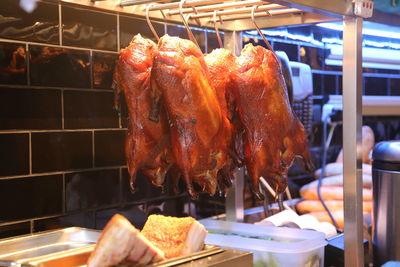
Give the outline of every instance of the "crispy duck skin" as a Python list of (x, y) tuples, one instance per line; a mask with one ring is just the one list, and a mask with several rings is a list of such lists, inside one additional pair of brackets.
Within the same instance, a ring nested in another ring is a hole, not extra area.
[(170, 124), (172, 150), (190, 195), (195, 198), (197, 194), (193, 188), (192, 181), (197, 183), (204, 189), (214, 196), (217, 186), (217, 172), (225, 165), (227, 150), (227, 143), (224, 138), (229, 138), (231, 131), (229, 122), (221, 110), (220, 105), (214, 89), (210, 83), (209, 71), (205, 63), (203, 55), (199, 48), (191, 41), (165, 35), (159, 41), (159, 49), (153, 63), (152, 76), (153, 99), (161, 99), (167, 112)]
[(119, 60), (114, 73), (114, 88), (115, 96), (114, 103), (116, 108), (119, 109), (119, 98), (121, 91), (124, 95), (128, 109), (129, 116), (128, 133), (125, 142), (125, 154), (129, 173), (131, 178), (130, 182), (132, 190), (135, 190), (136, 174), (139, 169), (154, 185), (159, 186), (163, 185), (166, 173), (173, 162), (169, 139), (169, 132), (168, 123), (165, 112), (160, 112), (159, 121), (157, 122), (149, 120), (149, 116), (152, 106), (150, 75), (153, 64), (153, 57), (157, 50), (157, 45), (150, 40), (143, 38), (139, 34), (134, 36), (130, 44), (127, 48), (121, 50)]
[(228, 149), (228, 153), (229, 155), (226, 160), (226, 163), (222, 169), (218, 172), (218, 183), (221, 192), (225, 192), (227, 188), (231, 186), (234, 175), (235, 168), (240, 164), (238, 153), (235, 148), (235, 140), (236, 132), (240, 132), (240, 122), (235, 114), (234, 105), (234, 98), (233, 93), (235, 65), (235, 57), (228, 49), (215, 49), (209, 54), (205, 55), (204, 59), (209, 70), (211, 83), (215, 90), (223, 115), (229, 119), (231, 126), (228, 130), (232, 131), (225, 137), (223, 141)]
[(246, 166), (251, 179), (252, 189), (255, 194), (260, 196), (259, 187), (259, 177), (263, 176), (274, 185), (279, 193), (284, 191), (287, 185), (287, 173), (296, 155), (304, 159), (306, 169), (311, 171), (314, 167), (308, 148), (306, 133), (304, 127), (291, 109), (284, 80), (281, 71), (280, 66), (274, 53), (260, 46), (255, 47), (251, 44), (247, 44), (237, 59), (237, 69), (235, 97), (239, 114), (244, 130), (244, 154)]

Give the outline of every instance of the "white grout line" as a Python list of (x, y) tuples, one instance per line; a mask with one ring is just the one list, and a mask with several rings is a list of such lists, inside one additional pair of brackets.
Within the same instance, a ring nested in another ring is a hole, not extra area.
[(11, 134), (16, 133), (14, 134), (21, 133), (54, 133), (73, 132), (88, 132), (95, 131), (93, 132), (102, 131), (124, 131), (128, 129), (126, 128), (99, 128), (97, 129), (57, 129), (37, 130), (2, 130), (1, 129), (0, 134)]
[(43, 86), (33, 86), (21, 85), (5, 84), (1, 84), (1, 87), (11, 88), (22, 89), (26, 89), (45, 90), (60, 90), (71, 91), (88, 92), (111, 93), (113, 93), (113, 91), (109, 89), (101, 89), (81, 88), (77, 88), (61, 87), (57, 87), (53, 86), (49, 87)]
[(66, 213), (66, 180), (65, 173), (63, 173), (62, 178), (62, 213)]
[(0, 42), (14, 43), (18, 43), (32, 45), (44, 46), (51, 47), (63, 48), (76, 50), (80, 50), (87, 51), (92, 50), (96, 52), (108, 53), (115, 54), (119, 54), (119, 52), (111, 50), (107, 50), (88, 48), (72, 46), (61, 45), (46, 43), (33, 42), (29, 41), (14, 40), (10, 39), (0, 38)]
[(59, 22), (59, 28), (58, 26), (59, 32), (59, 43), (61, 47), (63, 43), (62, 35), (63, 33), (62, 20), (62, 6), (60, 2), (58, 6)]
[(95, 132), (93, 129), (92, 134), (92, 166), (94, 169), (95, 165)]
[(117, 14), (117, 50), (118, 54), (120, 50), (120, 16), (118, 12)]
[(32, 134), (33, 133), (29, 132), (29, 174), (32, 174), (32, 164), (33, 166), (32, 159)]
[(47, 172), (30, 174), (26, 175), (4, 176), (0, 177), (0, 180), (4, 180), (19, 179), (26, 178), (43, 176), (56, 175), (60, 175), (73, 173), (82, 172), (98, 171), (105, 170), (115, 170), (119, 168), (126, 168), (126, 166), (124, 165), (117, 165), (117, 166), (97, 167), (81, 169), (68, 170), (62, 171)]
[(61, 104), (60, 102), (61, 106), (61, 129), (65, 129), (65, 124), (64, 113), (65, 115), (64, 108), (64, 91), (65, 90), (61, 89)]
[(122, 192), (122, 168), (119, 168), (119, 202), (122, 202), (123, 197), (122, 194), (123, 190)]
[(27, 80), (27, 84), (29, 87), (31, 83), (30, 78), (30, 53), (29, 46), (26, 42), (25, 47), (26, 52), (25, 50), (26, 60), (25, 62), (26, 66), (26, 74)]
[(93, 76), (94, 70), (93, 71), (94, 65), (93, 50), (89, 50), (89, 60), (90, 66), (89, 70), (90, 74), (89, 72), (90, 78), (90, 88), (93, 89), (94, 89), (94, 80)]

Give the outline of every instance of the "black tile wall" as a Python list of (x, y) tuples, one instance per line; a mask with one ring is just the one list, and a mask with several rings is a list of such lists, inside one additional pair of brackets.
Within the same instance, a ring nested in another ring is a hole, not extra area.
[(1, 226), (0, 227), (0, 238), (5, 238), (20, 235), (29, 234), (30, 232), (30, 222), (22, 222), (24, 223), (19, 223)]
[(130, 177), (128, 172), (126, 168), (124, 168), (122, 174), (122, 201), (125, 202), (139, 201), (145, 199), (158, 197), (162, 195), (162, 188), (152, 185), (149, 179), (138, 172), (136, 178), (136, 191), (132, 192), (130, 188)]
[(42, 86), (72, 87), (83, 88), (90, 88), (90, 64), (89, 51), (71, 49), (56, 47), (30, 45), (29, 49), (31, 57), (30, 64), (30, 75), (31, 85)]
[(72, 211), (90, 208), (99, 207), (120, 202), (119, 170), (103, 170), (101, 171), (89, 171), (66, 174), (66, 211)]
[(117, 60), (118, 60), (118, 54), (105, 53), (97, 52), (93, 52), (93, 87), (101, 89), (111, 89), (113, 77), (114, 68)]
[(83, 212), (64, 216), (49, 218), (37, 220), (34, 221), (33, 230), (35, 232), (70, 227), (81, 227), (93, 229), (95, 228), (95, 217), (94, 212), (90, 211)]
[[(165, 189), (156, 187), (144, 176), (137, 174), (137, 192), (133, 195), (129, 188), (129, 176), (125, 164), (124, 145), (128, 116), (124, 98), (121, 99), (121, 116), (113, 110), (113, 93), (111, 88), (114, 68), (118, 55), (118, 47), (126, 47), (134, 35), (139, 33), (148, 38), (156, 40), (144, 19), (121, 15), (119, 29), (117, 23), (117, 15), (90, 9), (81, 9), (56, 1), (38, 1), (38, 6), (33, 13), (29, 14), (19, 8), (19, 0), (2, 0), (0, 4), (0, 159), (0, 226), (0, 238), (44, 230), (75, 226), (101, 229), (112, 215), (118, 212), (129, 218), (135, 226), (142, 227), (149, 213), (163, 211), (166, 202), (170, 212), (176, 201), (163, 201), (172, 194), (167, 182)], [(206, 48), (207, 32), (192, 30), (204, 53)], [(168, 26), (170, 34), (187, 38), (186, 29), (173, 25)], [(164, 35), (167, 28), (163, 22), (156, 22), (154, 26), (160, 37)], [(209, 50), (219, 47), (214, 33), (209, 33)], [(60, 17), (63, 25), (58, 25)]]
[(136, 206), (129, 206), (124, 208), (112, 209), (107, 209), (101, 210), (96, 212), (96, 229), (103, 229), (112, 216), (116, 214), (120, 214), (127, 218), (137, 229), (142, 229), (147, 219), (147, 214), (143, 211), (144, 207), (143, 206), (145, 205), (138, 205)]
[(0, 176), (5, 176), (27, 174), (29, 173), (29, 134), (0, 134), (0, 172)]
[(96, 131), (94, 136), (95, 152), (95, 167), (110, 166), (116, 166), (125, 165), (124, 145), (125, 141), (126, 131), (124, 130), (119, 130), (115, 131)]
[(117, 19), (115, 15), (97, 12), (72, 7), (62, 6), (62, 19), (63, 27), (62, 31), (63, 37), (63, 45), (91, 48), (116, 51), (117, 49)]
[(62, 175), (47, 175), (49, 176), (28, 177), (9, 180), (0, 180), (0, 207), (0, 222), (30, 218), (58, 214), (62, 212)]
[(90, 168), (92, 167), (92, 162), (93, 158), (92, 151), (92, 132), (53, 132), (51, 133), (32, 133), (32, 172), (35, 173), (55, 171), (60, 171), (73, 169)]
[(55, 44), (59, 44), (59, 30), (58, 25), (59, 21), (58, 12), (58, 5), (54, 4), (39, 2), (37, 3), (37, 7), (32, 13), (28, 13), (21, 9), (19, 5), (20, 1), (10, 0), (1, 0), (0, 17), (0, 37), (5, 38), (28, 41), (35, 42), (39, 42)]
[[(143, 37), (148, 38), (156, 42), (156, 39), (150, 29), (146, 21), (142, 19), (125, 17), (126, 16), (120, 16), (120, 47), (123, 48), (128, 46), (130, 42), (134, 35), (140, 33)], [(165, 34), (164, 25), (162, 24), (153, 22), (152, 24), (156, 31), (159, 37), (163, 36)]]
[(64, 125), (66, 129), (102, 128), (119, 128), (119, 121), (117, 112), (113, 108), (113, 92), (94, 92), (72, 91), (64, 91)]
[(57, 90), (27, 89), (17, 88), (12, 88), (0, 87), (0, 130), (17, 129), (60, 129), (62, 125), (61, 112), (61, 92)]
[(23, 85), (27, 83), (26, 64), (26, 49), (24, 44), (14, 43), (0, 42), (0, 54), (2, 55), (2, 59), (0, 62), (0, 84), (18, 84)]

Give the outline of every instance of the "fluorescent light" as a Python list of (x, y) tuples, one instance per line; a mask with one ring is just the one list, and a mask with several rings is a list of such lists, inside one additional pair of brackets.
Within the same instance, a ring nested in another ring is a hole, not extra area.
[[(374, 28), (364, 27), (362, 33), (365, 35), (369, 35), (394, 39), (400, 39), (400, 34), (399, 30), (379, 30)], [(343, 24), (341, 23), (318, 23), (317, 26), (324, 28), (330, 29), (332, 30), (343, 31)]]
[[(400, 65), (396, 64), (375, 63), (373, 63), (375, 62), (362, 62), (362, 67), (367, 68), (383, 69), (400, 70)], [(343, 64), (342, 60), (332, 59), (325, 59), (325, 65), (336, 66), (342, 66)]]

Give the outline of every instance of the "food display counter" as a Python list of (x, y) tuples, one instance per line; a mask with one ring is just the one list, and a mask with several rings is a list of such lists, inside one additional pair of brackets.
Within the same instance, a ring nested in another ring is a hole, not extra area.
[[(91, 253), (92, 253), (100, 235), (100, 231), (75, 227), (57, 230), (53, 230), (35, 234), (5, 239), (0, 242), (0, 266), (10, 266), (31, 267), (36, 266), (45, 267), (68, 266), (85, 266)], [(201, 252), (194, 253), (189, 256), (175, 258), (158, 263), (151, 264), (150, 266), (168, 267), (169, 266), (216, 266), (220, 267), (235, 266), (251, 267), (253, 261), (251, 253), (232, 249), (225, 249), (215, 246), (206, 246)]]
[[(345, 266), (364, 266), (362, 198), (361, 153), (358, 153), (361, 140), (362, 108), (362, 82), (361, 77), (362, 29), (363, 17), (367, 17), (371, 14), (360, 12), (360, 6), (371, 1), (364, 0), (333, 0), (329, 1), (309, 0), (272, 0), (268, 1), (254, 0), (229, 1), (219, 0), (183, 0), (179, 1), (147, 0), (59, 0), (60, 4), (106, 11), (121, 14), (145, 17), (154, 34), (157, 35), (150, 22), (184, 24), (190, 37), (190, 26), (219, 30), (224, 31), (224, 47), (232, 51), (234, 55), (239, 55), (242, 48), (242, 31), (256, 29), (265, 28), (294, 25), (301, 25), (332, 21), (343, 21), (343, 128), (346, 132), (343, 142), (344, 160), (344, 198)], [(251, 253), (239, 252), (229, 249), (211, 249), (212, 255), (199, 257), (199, 259), (190, 258), (180, 263), (174, 261), (173, 265), (186, 266), (248, 266), (252, 259)], [(244, 217), (243, 192), (244, 184), (244, 170), (237, 170), (236, 179), (226, 199), (226, 216), (229, 221), (242, 221)], [(71, 243), (67, 241), (56, 244), (58, 248), (72, 248), (84, 246), (84, 242), (95, 243), (97, 233), (84, 230), (77, 230), (87, 234), (76, 234), (79, 239)], [(0, 260), (13, 261), (9, 256), (16, 251), (2, 251), (0, 243)], [(33, 266), (56, 266), (54, 265), (37, 265), (33, 262), (27, 262)], [(77, 229), (67, 229), (65, 233), (73, 232)], [(80, 238), (89, 236), (93, 238), (80, 240)], [(39, 235), (31, 237), (43, 240)], [(91, 247), (85, 245), (88, 253)], [(120, 45), (119, 39), (117, 43), (118, 49)], [(45, 244), (42, 249), (48, 249)]]

